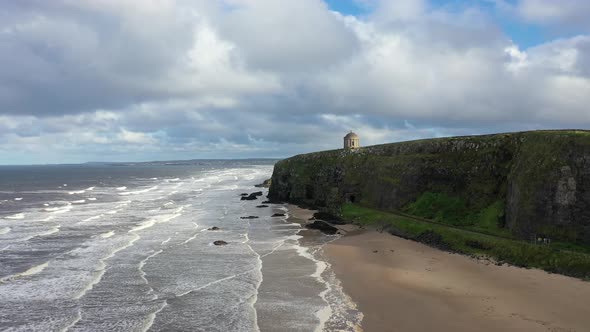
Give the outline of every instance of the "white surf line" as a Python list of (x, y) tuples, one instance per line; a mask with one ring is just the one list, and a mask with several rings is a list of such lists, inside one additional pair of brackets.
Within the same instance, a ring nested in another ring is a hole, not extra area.
[(99, 219), (103, 217), (104, 215), (105, 214), (101, 214), (99, 215), (90, 217), (83, 220), (81, 221), (83, 222), (87, 222)]
[[(138, 269), (140, 273), (140, 277), (144, 282), (150, 289), (147, 294), (151, 294), (155, 291), (154, 290), (150, 285), (149, 287), (149, 282), (146, 277), (146, 275), (147, 275), (143, 269), (148, 260), (158, 255), (163, 252), (163, 249), (159, 249), (161, 250), (156, 251), (141, 261), (140, 261), (138, 265)], [(158, 298), (154, 293), (154, 298), (151, 299), (154, 300)]]
[(62, 214), (68, 212), (73, 208), (72, 203), (68, 202), (67, 201), (67, 205), (56, 207), (49, 208), (45, 208), (44, 211), (53, 213), (54, 214)]
[(280, 243), (276, 246), (269, 252), (261, 256), (261, 258), (264, 258), (272, 254), (281, 247), (285, 244), (285, 240), (280, 240), (282, 241), (276, 241)]
[(106, 271), (106, 265), (105, 261), (115, 256), (117, 252), (118, 252), (132, 246), (136, 241), (140, 239), (140, 236), (134, 233), (133, 234), (134, 236), (129, 243), (118, 248), (112, 251), (110, 254), (103, 258), (99, 259), (99, 266), (97, 270), (98, 272), (93, 280), (80, 292), (75, 296), (74, 295), (73, 299), (78, 300), (84, 296), (88, 291), (92, 290), (94, 286), (100, 282), (103, 276)]
[[(154, 289), (149, 285), (149, 281), (147, 280), (145, 271), (143, 269), (148, 260), (158, 255), (164, 251), (164, 249), (160, 249), (147, 257), (139, 263), (138, 270), (139, 268), (140, 276), (144, 282), (150, 289), (147, 293), (154, 293)], [(168, 304), (165, 298), (160, 308), (147, 316), (147, 320), (141, 332), (147, 332), (151, 327), (155, 321), (157, 316)], [(161, 246), (167, 243), (171, 240), (171, 236), (169, 238), (161, 242)], [(185, 208), (182, 206), (175, 212), (180, 212)], [(152, 300), (156, 300), (159, 298), (155, 293)], [(168, 221), (173, 219), (180, 214), (174, 214), (176, 215), (168, 220)], [(193, 222), (193, 223), (197, 229), (199, 225)], [(184, 242), (185, 243), (193, 239), (190, 239)]]
[(49, 265), (49, 260), (48, 262), (32, 267), (27, 270), (23, 272), (8, 276), (1, 279), (0, 280), (0, 284), (20, 278), (37, 274), (41, 272)]
[(244, 235), (246, 239), (243, 243), (247, 245), (250, 250), (254, 253), (258, 261), (257, 268), (251, 269), (254, 270), (258, 269), (259, 277), (255, 290), (255, 292), (251, 299), (250, 305), (254, 313), (254, 323), (257, 331), (261, 331), (260, 330), (258, 323), (257, 311), (255, 305), (258, 299), (258, 294), (260, 286), (263, 280), (262, 267), (262, 260), (260, 255), (253, 249), (249, 243), (250, 239), (248, 235), (251, 227), (250, 219), (248, 219), (248, 224), (247, 231)]
[(116, 188), (116, 190), (121, 191), (125, 190), (128, 188), (125, 186), (120, 187)]
[(5, 227), (1, 229), (0, 230), (0, 235), (3, 235), (8, 233), (12, 230), (11, 229), (10, 227)]
[(189, 294), (209, 287), (215, 285), (224, 281), (230, 280), (253, 271), (257, 269), (255, 268), (248, 270), (240, 273), (219, 279), (208, 283), (204, 285), (179, 294), (175, 296), (177, 298), (185, 296)]
[(86, 190), (81, 190), (77, 191), (72, 191), (68, 192), (69, 195), (80, 194), (82, 194), (86, 192)]
[(66, 332), (68, 331), (78, 323), (82, 318), (81, 312), (80, 308), (78, 308), (77, 313), (77, 315), (72, 322), (71, 322), (66, 326), (60, 330), (58, 331), (61, 332)]
[(21, 197), (17, 197), (19, 198), (14, 198), (15, 201), (20, 201), (24, 199)]
[(61, 227), (61, 225), (59, 225), (45, 232), (34, 235), (32, 238), (37, 237), (42, 237), (51, 235), (59, 232)]
[(104, 239), (109, 238), (115, 235), (115, 232), (113, 231), (109, 231), (109, 232), (101, 234), (99, 236)]
[(325, 325), (334, 312), (331, 303), (327, 300), (327, 295), (332, 289), (332, 285), (321, 276), (330, 266), (327, 262), (318, 260), (309, 251), (310, 248), (301, 245), (299, 239), (304, 238), (301, 236), (295, 235), (289, 238), (296, 239), (297, 243), (295, 249), (300, 256), (308, 259), (315, 263), (316, 269), (312, 275), (310, 276), (315, 278), (318, 282), (325, 285), (326, 289), (319, 294), (320, 298), (326, 303), (325, 307), (317, 311), (315, 315), (319, 320), (318, 326), (315, 330), (315, 332), (319, 332), (324, 331)]
[(145, 193), (158, 189), (158, 187), (157, 185), (146, 189), (136, 191), (128, 192), (124, 192), (118, 194), (122, 196), (135, 195)]
[(142, 330), (141, 331), (141, 332), (145, 332), (149, 331), (149, 330), (155, 321), (155, 319), (158, 313), (160, 313), (168, 304), (166, 300), (165, 299), (162, 303), (162, 305), (159, 309), (154, 312), (149, 314)]
[(21, 220), (25, 218), (25, 214), (23, 213), (18, 213), (13, 215), (4, 217), (4, 219), (11, 220)]
[[(192, 236), (183, 242), (182, 244), (186, 244), (190, 242), (196, 238), (202, 231), (198, 231), (200, 232), (197, 232)], [(195, 224), (195, 229), (198, 229), (199, 227), (199, 225), (197, 223), (193, 222), (194, 226)]]

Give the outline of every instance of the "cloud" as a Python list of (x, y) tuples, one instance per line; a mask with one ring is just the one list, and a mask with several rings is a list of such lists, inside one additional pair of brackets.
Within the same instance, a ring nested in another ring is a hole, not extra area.
[(562, 0), (558, 1), (550, 0), (520, 0), (515, 8), (521, 16), (528, 21), (543, 24), (564, 24), (570, 26), (574, 26), (590, 28), (590, 22), (587, 20), (590, 15), (590, 4), (588, 1), (572, 0)]
[[(425, 137), (558, 127), (590, 127), (590, 37), (583, 30), (574, 37), (551, 40), (528, 50), (518, 46), (502, 31), (490, 13), (472, 3), (459, 6), (437, 6), (427, 1), (362, 0), (373, 11), (359, 17), (347, 16), (331, 11), (322, 0), (281, 1), (263, 0), (197, 0), (53, 1), (27, 0), (0, 5), (0, 63), (0, 157), (13, 163), (137, 159), (180, 159), (204, 157), (286, 156), (296, 153), (340, 147), (342, 135), (351, 129), (358, 132), (364, 145)], [(564, 2), (564, 14), (549, 13), (551, 2), (524, 0), (509, 7), (527, 20), (550, 23), (568, 19), (570, 2)]]

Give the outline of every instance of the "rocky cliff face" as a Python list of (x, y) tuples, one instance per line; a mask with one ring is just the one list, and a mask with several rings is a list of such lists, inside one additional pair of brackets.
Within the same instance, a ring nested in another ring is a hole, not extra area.
[(441, 193), (461, 200), (469, 213), (475, 214), (500, 201), (505, 208), (504, 216), (499, 218), (498, 225), (509, 229), (516, 235), (523, 238), (538, 235), (566, 241), (590, 244), (590, 131), (539, 131), (532, 132), (423, 140), (366, 147), (354, 151), (336, 150), (301, 155), (277, 162), (274, 171), (269, 196), (273, 200), (290, 202), (324, 208), (337, 213), (344, 202), (349, 201), (381, 209), (402, 210), (425, 193)]

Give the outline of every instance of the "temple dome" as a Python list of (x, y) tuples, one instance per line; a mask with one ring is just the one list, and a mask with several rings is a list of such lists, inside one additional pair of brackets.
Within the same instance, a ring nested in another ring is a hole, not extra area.
[(351, 131), (351, 132), (347, 134), (344, 138), (347, 139), (357, 139), (360, 137), (357, 134)]

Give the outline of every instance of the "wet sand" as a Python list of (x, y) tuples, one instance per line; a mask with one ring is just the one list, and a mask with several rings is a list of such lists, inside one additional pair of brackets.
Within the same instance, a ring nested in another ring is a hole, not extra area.
[(543, 271), (496, 265), (477, 261), (465, 256), (443, 252), (418, 243), (375, 231), (357, 231), (327, 245), (324, 252), (347, 293), (359, 306), (364, 315), (362, 326), (364, 331), (400, 331), (404, 332), (421, 331), (529, 331), (576, 332), (590, 331), (590, 282), (547, 273)]

